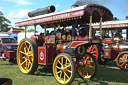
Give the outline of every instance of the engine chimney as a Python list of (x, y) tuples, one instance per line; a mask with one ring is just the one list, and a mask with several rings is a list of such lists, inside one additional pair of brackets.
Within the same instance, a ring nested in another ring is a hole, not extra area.
[(29, 18), (30, 17), (33, 17), (41, 15), (50, 13), (55, 11), (55, 6), (52, 5), (50, 6), (43, 8), (32, 11), (28, 13)]
[(124, 17), (128, 20), (128, 16)]

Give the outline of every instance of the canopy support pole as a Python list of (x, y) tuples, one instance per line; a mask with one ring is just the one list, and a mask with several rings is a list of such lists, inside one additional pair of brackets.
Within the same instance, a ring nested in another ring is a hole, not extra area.
[(89, 31), (89, 39), (92, 39), (92, 16), (90, 16), (90, 20)]
[(100, 28), (99, 26), (100, 30), (100, 39), (102, 39), (102, 33), (103, 35), (102, 26), (102, 16), (100, 19), (100, 26), (99, 24)]
[(44, 26), (44, 30), (45, 30), (44, 34), (46, 37), (46, 26)]
[(26, 34), (27, 26), (25, 26), (25, 37), (26, 39)]
[(76, 39), (75, 38), (75, 28), (78, 28), (78, 21), (76, 19), (72, 25), (72, 40)]
[(56, 32), (56, 26), (54, 26), (54, 32)]
[(36, 25), (34, 25), (34, 35), (36, 35)]

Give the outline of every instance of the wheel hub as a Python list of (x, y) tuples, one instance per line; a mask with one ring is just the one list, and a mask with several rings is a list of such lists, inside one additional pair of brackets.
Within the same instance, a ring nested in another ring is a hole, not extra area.
[(124, 63), (127, 63), (128, 61), (128, 59), (127, 61), (125, 58)]
[(87, 64), (85, 64), (85, 68), (89, 68), (89, 65)]
[(66, 72), (67, 71), (67, 67), (66, 69), (63, 65), (60, 70), (63, 72)]

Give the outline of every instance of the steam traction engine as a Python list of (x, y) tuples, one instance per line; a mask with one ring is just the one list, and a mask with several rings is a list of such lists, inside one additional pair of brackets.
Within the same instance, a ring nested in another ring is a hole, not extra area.
[[(128, 44), (126, 40), (124, 40), (124, 37), (122, 35), (122, 28), (125, 29), (126, 29), (128, 25), (127, 24), (126, 22), (122, 21), (110, 21), (109, 23), (109, 21), (105, 23), (101, 26), (104, 26), (101, 28), (105, 31), (103, 31), (104, 35), (102, 35), (103, 39), (102, 41), (102, 45), (101, 48), (100, 48), (99, 47), (100, 46), (94, 45), (90, 47), (96, 48), (96, 49), (93, 50), (98, 51), (100, 49), (101, 52), (102, 57), (101, 55), (100, 57), (97, 53), (96, 57), (97, 59), (100, 63), (105, 63), (109, 61), (113, 61), (113, 60), (117, 59), (117, 66), (123, 70), (127, 70), (128, 71), (128, 46), (127, 46)], [(94, 29), (98, 31), (99, 30), (98, 28), (100, 27), (96, 27), (99, 25), (94, 25), (94, 27), (93, 25)], [(111, 35), (111, 36), (108, 35), (112, 34)], [(90, 48), (89, 46), (88, 50)], [(98, 50), (97, 48), (99, 48)], [(127, 33), (126, 34), (127, 36)], [(90, 51), (91, 53), (91, 50)]]
[[(86, 52), (86, 49), (90, 46), (96, 44), (100, 44), (100, 39), (95, 39), (94, 35), (92, 33), (92, 28), (91, 24), (95, 22), (111, 20), (113, 16), (112, 15), (110, 11), (105, 7), (97, 4), (91, 4), (83, 6), (82, 6), (54, 13), (50, 13), (48, 12), (52, 12), (56, 11), (54, 6), (50, 6), (40, 10), (36, 10), (29, 13), (29, 16), (32, 17), (32, 18), (16, 22), (16, 26), (23, 27), (25, 27), (25, 31), (27, 27), (27, 26), (34, 25), (35, 33), (36, 31), (36, 26), (38, 25), (42, 27), (43, 30), (44, 28), (44, 33), (39, 34), (41, 35), (36, 35), (36, 34), (29, 39), (26, 38), (22, 40), (19, 44), (17, 52), (17, 61), (19, 68), (23, 74), (31, 74), (35, 72), (38, 66), (39, 65), (43, 65), (47, 66), (49, 65), (53, 65), (53, 72), (54, 76), (58, 83), (63, 84), (69, 84), (74, 80), (76, 72), (77, 71), (81, 78), (86, 79), (88, 79), (93, 78), (96, 73), (97, 69), (97, 62), (95, 58), (91, 53)], [(50, 33), (46, 32), (48, 28), (53, 28), (54, 30)], [(89, 23), (89, 31), (85, 32), (86, 28), (85, 25)], [(67, 29), (68, 26), (72, 27), (72, 30)], [(82, 29), (82, 34), (78, 31), (76, 30), (79, 30)], [(40, 15), (45, 13), (49, 13), (50, 14)], [(87, 33), (87, 35), (83, 35), (85, 34), (83, 33)], [(25, 36), (27, 35), (25, 32)], [(100, 25), (101, 27), (101, 22)]]

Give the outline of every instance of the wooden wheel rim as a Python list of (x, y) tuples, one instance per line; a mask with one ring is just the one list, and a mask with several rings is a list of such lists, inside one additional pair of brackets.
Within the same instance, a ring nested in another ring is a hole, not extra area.
[(77, 70), (79, 75), (83, 78), (85, 79), (89, 79), (90, 78), (94, 75), (96, 68), (95, 61), (94, 60), (90, 55), (86, 54), (85, 54), (82, 60), (83, 65), (82, 66), (78, 66)]
[(19, 68), (23, 73), (27, 73), (31, 70), (33, 62), (33, 52), (31, 44), (26, 40), (22, 40), (24, 41), (21, 41), (18, 47), (17, 54), (17, 61)]
[[(72, 65), (70, 61), (66, 56), (62, 55), (58, 56), (55, 60), (55, 61), (53, 65), (53, 72), (56, 79), (59, 83), (64, 84), (65, 84), (70, 81), (72, 77), (72, 72), (73, 74), (72, 69)], [(68, 74), (67, 75), (67, 73), (68, 73)]]

